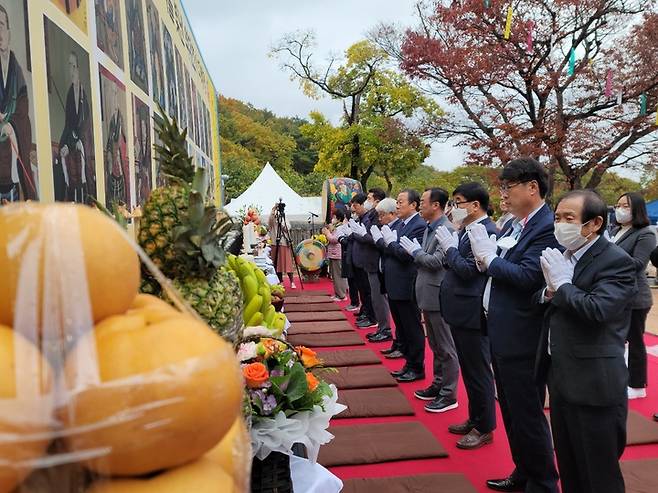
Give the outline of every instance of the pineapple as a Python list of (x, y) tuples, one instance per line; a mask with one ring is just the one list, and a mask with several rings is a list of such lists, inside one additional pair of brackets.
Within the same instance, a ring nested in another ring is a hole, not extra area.
[[(166, 185), (153, 191), (144, 206), (138, 238), (140, 245), (152, 260), (172, 282), (183, 297), (215, 331), (232, 342), (238, 338), (241, 327), (242, 296), (239, 279), (227, 266), (222, 242), (232, 228), (232, 222), (225, 213), (206, 203), (206, 195), (208, 188), (208, 178), (205, 169), (194, 170), (191, 160), (187, 154), (185, 139), (186, 131), (179, 130), (175, 119), (171, 120), (161, 111), (163, 117), (157, 129), (163, 144), (155, 147), (167, 180)], [(141, 291), (166, 297), (157, 283), (145, 272)]]

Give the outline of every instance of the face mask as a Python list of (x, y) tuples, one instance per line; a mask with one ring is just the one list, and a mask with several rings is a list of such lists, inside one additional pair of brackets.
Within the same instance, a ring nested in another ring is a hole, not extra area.
[(373, 207), (373, 203), (371, 201), (367, 200), (366, 200), (363, 205), (366, 211), (370, 211)]
[(450, 214), (452, 219), (452, 222), (456, 224), (461, 224), (463, 221), (468, 215), (467, 209), (463, 209), (458, 207), (453, 207)]
[(556, 223), (554, 234), (559, 244), (569, 251), (573, 251), (577, 250), (587, 242), (589, 237), (586, 237), (581, 234), (582, 227), (590, 222), (584, 224), (570, 223)]
[(624, 224), (629, 223), (632, 219), (632, 214), (630, 210), (631, 209), (617, 208), (615, 210), (615, 217), (616, 221), (620, 224)]
[(518, 243), (518, 239), (517, 239), (512, 236), (506, 236), (497, 240), (497, 246), (504, 250), (508, 250), (512, 248)]
[(359, 219), (359, 217), (357, 213), (356, 212), (352, 212), (351, 217), (352, 219), (357, 220)]

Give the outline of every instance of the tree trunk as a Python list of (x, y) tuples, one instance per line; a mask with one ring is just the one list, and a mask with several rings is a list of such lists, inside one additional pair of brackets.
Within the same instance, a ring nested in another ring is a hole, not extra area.
[(587, 183), (585, 188), (590, 189), (594, 189), (600, 185), (603, 176), (607, 170), (607, 167), (603, 165), (597, 165), (594, 169), (590, 178)]
[(392, 191), (393, 186), (392, 181), (389, 176), (387, 171), (384, 172), (384, 177), (387, 184), (387, 195), (391, 196), (390, 195)]
[(370, 165), (362, 175), (360, 180), (365, 194), (368, 188), (367, 183), (374, 169), (374, 166)]
[(359, 138), (358, 134), (353, 136), (352, 141), (352, 149), (350, 155), (350, 177), (353, 179), (360, 180), (359, 174), (361, 157), (360, 154), (360, 145)]

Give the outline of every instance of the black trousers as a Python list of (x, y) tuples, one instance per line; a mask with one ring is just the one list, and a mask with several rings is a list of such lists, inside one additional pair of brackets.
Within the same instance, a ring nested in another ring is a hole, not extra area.
[(557, 474), (550, 432), (547, 420), (544, 414), (545, 384), (537, 382), (534, 374), (535, 358), (513, 359), (501, 358), (492, 353), (492, 360), (500, 407), (512, 455), (516, 468), (512, 475), (515, 480), (526, 482), (526, 493), (544, 492), (557, 493)]
[(614, 406), (589, 406), (572, 404), (565, 401), (555, 387), (549, 384), (550, 394), (551, 424), (563, 493), (623, 493), (625, 489), (624, 481), (619, 465), (619, 460), (625, 448), (626, 440), (626, 422), (628, 409), (626, 400)]
[(489, 338), (480, 331), (455, 327), (450, 327), (457, 352), (461, 372), (468, 398), (468, 419), (480, 433), (488, 433), (496, 429), (495, 395), (494, 378), (491, 366), (491, 355)]
[(644, 341), (644, 335), (647, 317), (650, 309), (633, 309), (631, 312), (631, 320), (627, 339), (629, 344), (628, 353), (629, 387), (636, 388), (643, 388), (647, 386), (647, 356), (646, 347)]
[(360, 302), (358, 288), (355, 277), (349, 276), (347, 279), (348, 285), (348, 289), (351, 306), (359, 306)]
[(370, 286), (367, 272), (361, 268), (354, 267), (354, 271), (357, 287), (361, 301), (361, 309), (359, 314), (364, 316), (369, 320), (374, 321), (375, 317), (372, 305), (372, 302), (370, 290)]
[(389, 299), (389, 306), (396, 328), (396, 340), (399, 350), (404, 354), (406, 362), (405, 365), (406, 369), (421, 373), (424, 372), (424, 359), (425, 337), (421, 322), (420, 311), (414, 301), (408, 300), (393, 300)]

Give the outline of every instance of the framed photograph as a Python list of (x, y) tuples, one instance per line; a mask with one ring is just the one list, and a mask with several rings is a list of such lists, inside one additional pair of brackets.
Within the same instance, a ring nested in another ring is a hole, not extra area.
[(147, 94), (149, 93), (148, 84), (147, 61), (147, 55), (145, 35), (143, 8), (142, 0), (126, 0), (127, 18), (128, 40), (130, 71), (132, 81)]
[(133, 96), (133, 115), (134, 157), (136, 205), (143, 206), (149, 196), (152, 186), (152, 157), (150, 131), (151, 122), (149, 106), (141, 101), (135, 96)]

